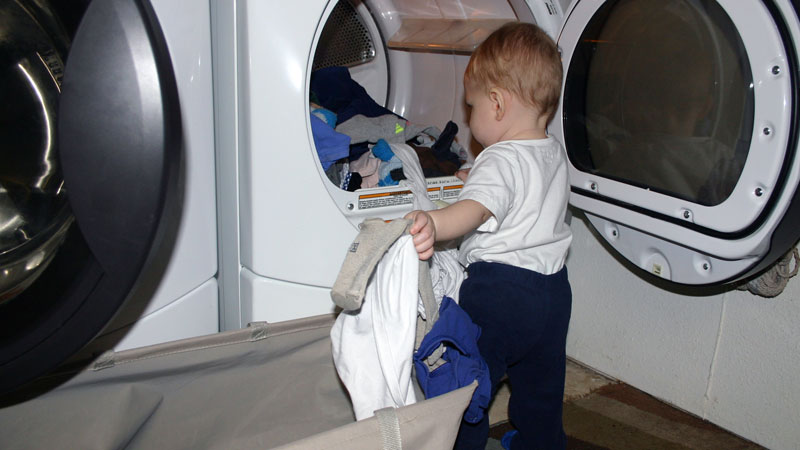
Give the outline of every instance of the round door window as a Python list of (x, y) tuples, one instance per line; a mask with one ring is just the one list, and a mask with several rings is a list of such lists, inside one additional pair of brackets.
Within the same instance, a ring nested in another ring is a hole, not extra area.
[(788, 6), (767, 1), (742, 3), (734, 0), (610, 0), (602, 2), (577, 1), (565, 23), (558, 41), (566, 71), (561, 108), (550, 130), (564, 142), (571, 163), (572, 205), (584, 211), (601, 236), (628, 260), (652, 274), (682, 284), (717, 284), (745, 277), (782, 255), (799, 237), (790, 224), (800, 215), (796, 200), (798, 187), (796, 81), (798, 55), (794, 43), (800, 39), (800, 32), (789, 26), (783, 18), (796, 13)]
[(52, 259), (73, 220), (68, 206), (59, 165), (56, 132), (57, 111), (68, 38), (56, 19), (47, 10), (38, 8), (36, 4), (26, 5), (15, 2), (3, 2), (0, 12), (4, 37), (0, 46), (0, 77), (2, 84), (0, 107), (0, 209), (0, 303), (12, 299), (31, 285)]
[(729, 197), (741, 174), (747, 155), (753, 128), (753, 81), (744, 46), (735, 27), (723, 9), (714, 1), (652, 0), (622, 0), (607, 3), (594, 15), (581, 36), (566, 77), (565, 108), (565, 143), (574, 164), (581, 170), (661, 192), (707, 206), (717, 205)]
[[(157, 249), (165, 248), (177, 228), (180, 208), (169, 208), (180, 199), (179, 168), (182, 155), (182, 128), (176, 83), (163, 36), (149, 2), (120, 0), (87, 3), (83, 0), (60, 1), (57, 8), (41, 1), (0, 1), (0, 126), (0, 327), (0, 394), (52, 369), (73, 355), (100, 332), (137, 287), (136, 283), (146, 269), (158, 274), (160, 267), (146, 264)], [(67, 24), (63, 23), (60, 12), (66, 12)], [(131, 107), (113, 108), (123, 103)]]

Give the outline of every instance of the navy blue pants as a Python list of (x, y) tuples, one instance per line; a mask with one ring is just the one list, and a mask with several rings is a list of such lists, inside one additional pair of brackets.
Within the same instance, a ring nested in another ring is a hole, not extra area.
[[(497, 263), (478, 262), (470, 264), (467, 277), (460, 288), (459, 304), (482, 329), (478, 347), (490, 370), (493, 398), (503, 375), (508, 374), (511, 390), (508, 413), (511, 423), (519, 432), (512, 441), (511, 449), (564, 449), (566, 442), (562, 421), (562, 408), (566, 365), (565, 345), (571, 310), (572, 296), (566, 267), (553, 275), (545, 275), (518, 267)], [(462, 422), (455, 445), (456, 449), (484, 450), (488, 439), (489, 424), (487, 412), (482, 421), (476, 424)]]

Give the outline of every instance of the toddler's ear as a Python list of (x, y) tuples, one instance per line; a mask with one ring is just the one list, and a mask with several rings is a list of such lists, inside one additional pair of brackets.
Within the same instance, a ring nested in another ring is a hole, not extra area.
[(493, 111), (495, 112), (495, 117), (497, 121), (502, 120), (505, 114), (506, 104), (506, 99), (502, 90), (498, 88), (492, 88), (489, 92), (489, 97), (491, 101)]

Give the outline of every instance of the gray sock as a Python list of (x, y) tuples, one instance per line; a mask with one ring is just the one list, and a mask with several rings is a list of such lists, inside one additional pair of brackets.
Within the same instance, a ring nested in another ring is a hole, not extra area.
[[(425, 312), (425, 320), (418, 314), (417, 321), (417, 328), (414, 349), (418, 350), (421, 343), (424, 338), (431, 330), (439, 315), (437, 302), (432, 287), (432, 283), (430, 273), (429, 261), (420, 261), (419, 286), (419, 291)], [(429, 371), (432, 371), (446, 363), (442, 356), (446, 349), (445, 344), (440, 344), (438, 348), (431, 353), (425, 361)]]
[(368, 281), (376, 266), (388, 249), (410, 226), (413, 221), (405, 219), (397, 219), (387, 223), (381, 219), (368, 219), (360, 224), (360, 231), (349, 248), (339, 273), (331, 291), (331, 297), (335, 304), (347, 311), (359, 309), (363, 301)]
[(438, 317), (438, 308), (432, 287), (432, 283), (430, 275), (429, 261), (420, 261), (419, 268), (419, 292), (425, 312), (425, 319), (419, 316), (415, 346), (415, 349), (419, 348), (419, 345), (424, 337), (432, 328)]
[(422, 131), (423, 127), (412, 124), (399, 117), (392, 114), (388, 114), (376, 117), (368, 117), (359, 114), (354, 116), (338, 125), (335, 129), (336, 132), (344, 134), (351, 138), (351, 144), (363, 142), (376, 142), (380, 139), (383, 139), (389, 143), (404, 143), (414, 137)]

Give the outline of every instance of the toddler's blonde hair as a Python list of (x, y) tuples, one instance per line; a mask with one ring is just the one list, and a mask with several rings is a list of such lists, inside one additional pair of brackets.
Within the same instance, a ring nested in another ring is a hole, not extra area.
[(534, 24), (517, 22), (504, 25), (493, 33), (475, 50), (470, 59), (464, 75), (464, 83), (472, 82), (477, 87), (487, 91), (493, 87), (498, 87), (508, 90), (527, 104), (536, 108), (541, 114), (551, 118), (558, 106), (563, 72), (560, 56), (556, 44), (543, 30)]

